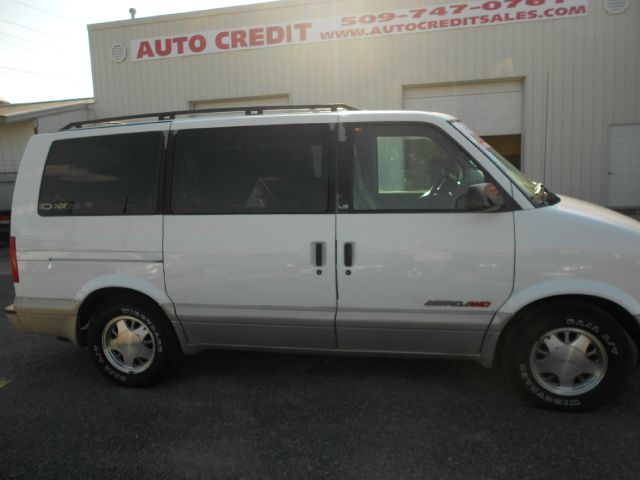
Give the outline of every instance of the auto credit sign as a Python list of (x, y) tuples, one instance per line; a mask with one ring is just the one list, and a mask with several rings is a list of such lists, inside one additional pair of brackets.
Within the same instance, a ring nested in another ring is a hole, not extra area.
[(402, 34), (419, 33), (541, 20), (565, 19), (588, 15), (588, 0), (480, 0), (478, 1), (454, 2), (443, 5), (426, 5), (409, 9), (391, 10), (380, 12), (369, 12), (330, 18), (311, 19), (284, 23), (186, 33), (177, 35), (131, 40), (132, 61), (137, 61), (228, 52), (239, 50), (365, 38)]

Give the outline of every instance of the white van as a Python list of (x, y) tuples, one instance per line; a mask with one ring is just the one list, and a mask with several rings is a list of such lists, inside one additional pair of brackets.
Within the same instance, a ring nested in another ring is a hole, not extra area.
[(445, 114), (399, 111), (355, 111), (345, 106), (254, 108), (221, 115), (219, 109), (204, 116), (186, 112), (128, 117), (73, 124), (61, 132), (33, 136), (26, 149), (17, 179), (13, 203), (11, 253), (16, 299), (5, 311), (11, 323), (25, 332), (53, 335), (89, 348), (99, 369), (117, 383), (127, 386), (151, 385), (174, 366), (181, 355), (216, 348), (474, 359), (488, 368), (498, 358), (515, 388), (536, 404), (570, 411), (598, 407), (612, 398), (636, 366), (640, 327), (640, 223), (604, 208), (555, 194), (526, 178), (458, 120)]

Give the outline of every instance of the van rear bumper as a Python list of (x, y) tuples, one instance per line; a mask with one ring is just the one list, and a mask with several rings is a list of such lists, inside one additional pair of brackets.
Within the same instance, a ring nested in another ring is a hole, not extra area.
[(65, 339), (77, 345), (76, 324), (77, 310), (75, 302), (66, 302), (62, 305), (60, 301), (44, 299), (36, 299), (16, 298), (14, 304), (4, 308), (6, 318), (13, 327), (22, 332), (51, 336)]

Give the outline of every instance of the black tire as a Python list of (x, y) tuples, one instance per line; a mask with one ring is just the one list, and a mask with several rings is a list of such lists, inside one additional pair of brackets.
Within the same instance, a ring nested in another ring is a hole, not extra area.
[(130, 387), (145, 387), (156, 383), (177, 366), (181, 356), (181, 351), (174, 329), (160, 308), (143, 300), (130, 297), (118, 297), (109, 300), (101, 306), (91, 320), (88, 332), (88, 346), (95, 365), (107, 378), (120, 385)]
[(599, 308), (580, 301), (560, 305), (556, 304), (535, 309), (516, 319), (515, 327), (507, 334), (502, 354), (502, 364), (509, 383), (527, 400), (537, 406), (566, 411), (583, 411), (600, 407), (609, 402), (626, 382), (636, 362), (637, 348), (627, 333), (610, 314)]

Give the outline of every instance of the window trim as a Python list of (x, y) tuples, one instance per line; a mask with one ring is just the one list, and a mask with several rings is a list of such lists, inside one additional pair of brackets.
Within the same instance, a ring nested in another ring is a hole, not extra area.
[[(522, 209), (512, 197), (473, 155), (465, 149), (443, 129), (439, 126), (428, 122), (409, 122), (372, 121), (368, 122), (348, 122), (339, 124), (346, 129), (346, 138), (343, 142), (346, 147), (340, 150), (348, 157), (338, 159), (340, 165), (348, 170), (348, 182), (340, 182), (339, 185), (343, 188), (347, 187), (347, 193), (343, 190), (338, 192), (339, 197), (348, 199), (348, 209), (343, 203), (338, 209), (339, 213), (358, 214), (390, 214), (394, 213), (437, 214), (481, 214), (512, 212)], [(428, 127), (437, 130), (457, 148), (462, 154), (476, 163), (488, 179), (497, 187), (505, 201), (505, 205), (502, 209), (490, 212), (449, 209), (395, 209), (373, 210), (355, 210), (353, 190), (355, 176), (354, 171), (355, 162), (354, 153), (354, 137), (352, 132), (355, 127), (380, 126)]]

